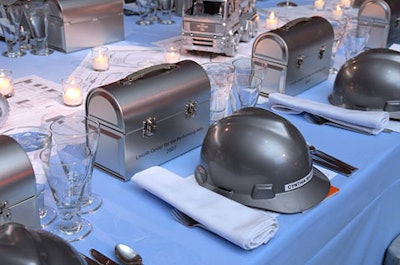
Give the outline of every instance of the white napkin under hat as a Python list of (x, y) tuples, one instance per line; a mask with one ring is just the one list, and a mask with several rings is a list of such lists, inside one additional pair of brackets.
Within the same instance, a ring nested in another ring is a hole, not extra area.
[(143, 188), (196, 220), (206, 227), (209, 231), (213, 232), (246, 250), (250, 250), (268, 242), (275, 234), (278, 228), (278, 222), (275, 214), (267, 211), (257, 210), (243, 205), (211, 191), (185, 179), (168, 170), (158, 166), (154, 166), (135, 174), (131, 179)]
[(366, 111), (346, 109), (328, 104), (321, 103), (306, 99), (299, 98), (279, 93), (271, 93), (269, 95), (268, 106), (273, 110), (290, 114), (300, 114), (305, 112), (319, 116), (341, 125), (363, 131), (367, 133), (376, 135), (383, 131), (388, 126), (389, 120), (389, 113), (384, 111)]

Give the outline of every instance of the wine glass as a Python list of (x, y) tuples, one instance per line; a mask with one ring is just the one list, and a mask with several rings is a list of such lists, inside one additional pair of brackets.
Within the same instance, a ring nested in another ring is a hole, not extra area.
[(284, 2), (279, 2), (277, 5), (281, 7), (294, 7), (298, 5), (294, 2), (290, 1), (282, 1)]
[(5, 131), (4, 134), (9, 136), (19, 143), (28, 156), (32, 165), (36, 179), (37, 195), (37, 203), (39, 211), (40, 223), (42, 228), (48, 226), (56, 217), (56, 210), (44, 203), (44, 195), (47, 182), (39, 156), (40, 152), (51, 146), (52, 136), (51, 131), (43, 127), (27, 126), (22, 126)]
[(53, 141), (57, 144), (63, 146), (69, 146), (69, 148), (75, 148), (79, 150), (83, 147), (88, 147), (92, 155), (91, 156), (91, 162), (82, 198), (82, 203), (80, 207), (80, 214), (90, 213), (96, 211), (102, 204), (102, 200), (101, 196), (92, 192), (92, 177), (96, 154), (98, 142), (100, 135), (100, 125), (98, 121), (85, 116), (78, 116), (68, 116), (62, 117), (54, 121), (50, 125), (50, 129), (53, 134)]
[(345, 32), (346, 26), (346, 20), (336, 20), (330, 19), (329, 21), (332, 26), (334, 33), (334, 39), (332, 47), (331, 59), (330, 63), (329, 74), (337, 74), (339, 70), (334, 67), (335, 59), (337, 51), (342, 41)]
[(7, 46), (7, 50), (1, 54), (6, 57), (13, 58), (21, 57), (27, 53), (21, 51), (19, 39), (20, 35), (20, 25), (22, 20), (23, 14), (23, 7), (18, 3), (14, 3), (9, 5), (0, 5), (0, 27), (3, 33)]
[(36, 55), (42, 56), (46, 56), (52, 54), (53, 50), (48, 48), (48, 26), (49, 12), (50, 12), (48, 3), (38, 2), (28, 2), (25, 7), (26, 16), (28, 20), (31, 31), (32, 36), (34, 39), (34, 46), (32, 47), (31, 54)]
[(171, 18), (172, 9), (174, 4), (174, 0), (159, 0), (160, 12), (159, 19), (159, 23), (164, 24), (171, 24), (176, 23)]
[(51, 148), (43, 150), (40, 154), (40, 158), (43, 164), (44, 170), (55, 201), (57, 206), (58, 216), (58, 220), (48, 227), (47, 230), (69, 242), (81, 240), (91, 232), (92, 226), (90, 222), (80, 216), (79, 211), (82, 200), (83, 190), (89, 174), (92, 163), (92, 153), (88, 147), (83, 145), (81, 146), (59, 145), (55, 144)]

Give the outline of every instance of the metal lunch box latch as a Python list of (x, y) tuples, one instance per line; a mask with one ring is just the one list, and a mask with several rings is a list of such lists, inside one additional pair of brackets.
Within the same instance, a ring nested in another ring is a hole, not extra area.
[(298, 57), (297, 55), (297, 60), (296, 67), (299, 68), (301, 67), (304, 61), (304, 55), (299, 55)]
[[(0, 204), (0, 220), (3, 219), (4, 221), (9, 220), (11, 215), (10, 211), (6, 210), (7, 208), (8, 202), (6, 201), (1, 203)], [(1, 221), (0, 223), (2, 223)]]
[(193, 101), (188, 102), (185, 106), (185, 118), (187, 119), (191, 118), (195, 116), (197, 112), (197, 102)]
[(156, 118), (154, 117), (150, 117), (143, 121), (143, 128), (142, 133), (143, 137), (150, 137), (155, 133), (156, 129)]
[(324, 55), (326, 51), (326, 46), (321, 46), (320, 48), (319, 55), (319, 59), (323, 59)]

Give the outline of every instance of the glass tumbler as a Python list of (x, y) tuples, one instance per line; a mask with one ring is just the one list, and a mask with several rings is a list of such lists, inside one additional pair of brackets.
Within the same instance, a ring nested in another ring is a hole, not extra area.
[(44, 170), (55, 201), (57, 206), (58, 216), (58, 220), (48, 227), (47, 230), (59, 236), (69, 242), (81, 240), (91, 232), (92, 226), (90, 222), (80, 216), (79, 211), (82, 200), (84, 186), (86, 185), (92, 163), (92, 154), (89, 148), (85, 145), (77, 146), (73, 146), (63, 145), (59, 146), (55, 144), (50, 149), (44, 150), (39, 154), (44, 166)]
[(47, 182), (42, 163), (39, 157), (40, 152), (50, 147), (52, 142), (52, 136), (51, 131), (43, 127), (25, 126), (11, 129), (4, 132), (3, 134), (8, 135), (18, 142), (27, 154), (29, 158), (33, 168), (36, 180), (37, 194), (37, 202), (41, 226), (43, 228), (49, 225), (56, 217), (56, 210), (45, 204), (45, 193)]
[(82, 203), (80, 207), (80, 214), (84, 214), (94, 212), (101, 206), (102, 202), (101, 196), (92, 192), (92, 177), (96, 155), (97, 147), (100, 135), (100, 125), (98, 121), (85, 116), (80, 116), (68, 116), (62, 117), (54, 121), (50, 125), (50, 129), (53, 135), (53, 142), (63, 149), (68, 149), (72, 150), (75, 149), (79, 151), (83, 147), (87, 147), (91, 154), (91, 161), (86, 181), (82, 198)]

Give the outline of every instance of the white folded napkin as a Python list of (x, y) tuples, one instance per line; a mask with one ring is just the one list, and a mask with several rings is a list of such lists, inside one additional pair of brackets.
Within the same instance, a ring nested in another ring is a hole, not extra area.
[(279, 93), (271, 93), (269, 96), (268, 106), (273, 110), (290, 114), (300, 114), (304, 112), (320, 116), (338, 124), (351, 128), (363, 131), (367, 133), (376, 135), (383, 131), (388, 126), (389, 120), (389, 113), (382, 111), (363, 111), (347, 109), (327, 104), (317, 102), (305, 99), (303, 99)]
[(218, 235), (247, 250), (255, 248), (268, 242), (275, 234), (278, 228), (278, 223), (274, 213), (254, 209), (243, 205), (218, 194), (189, 181), (170, 171), (158, 166), (149, 168), (134, 175), (132, 179), (137, 184), (202, 224), (210, 231)]

